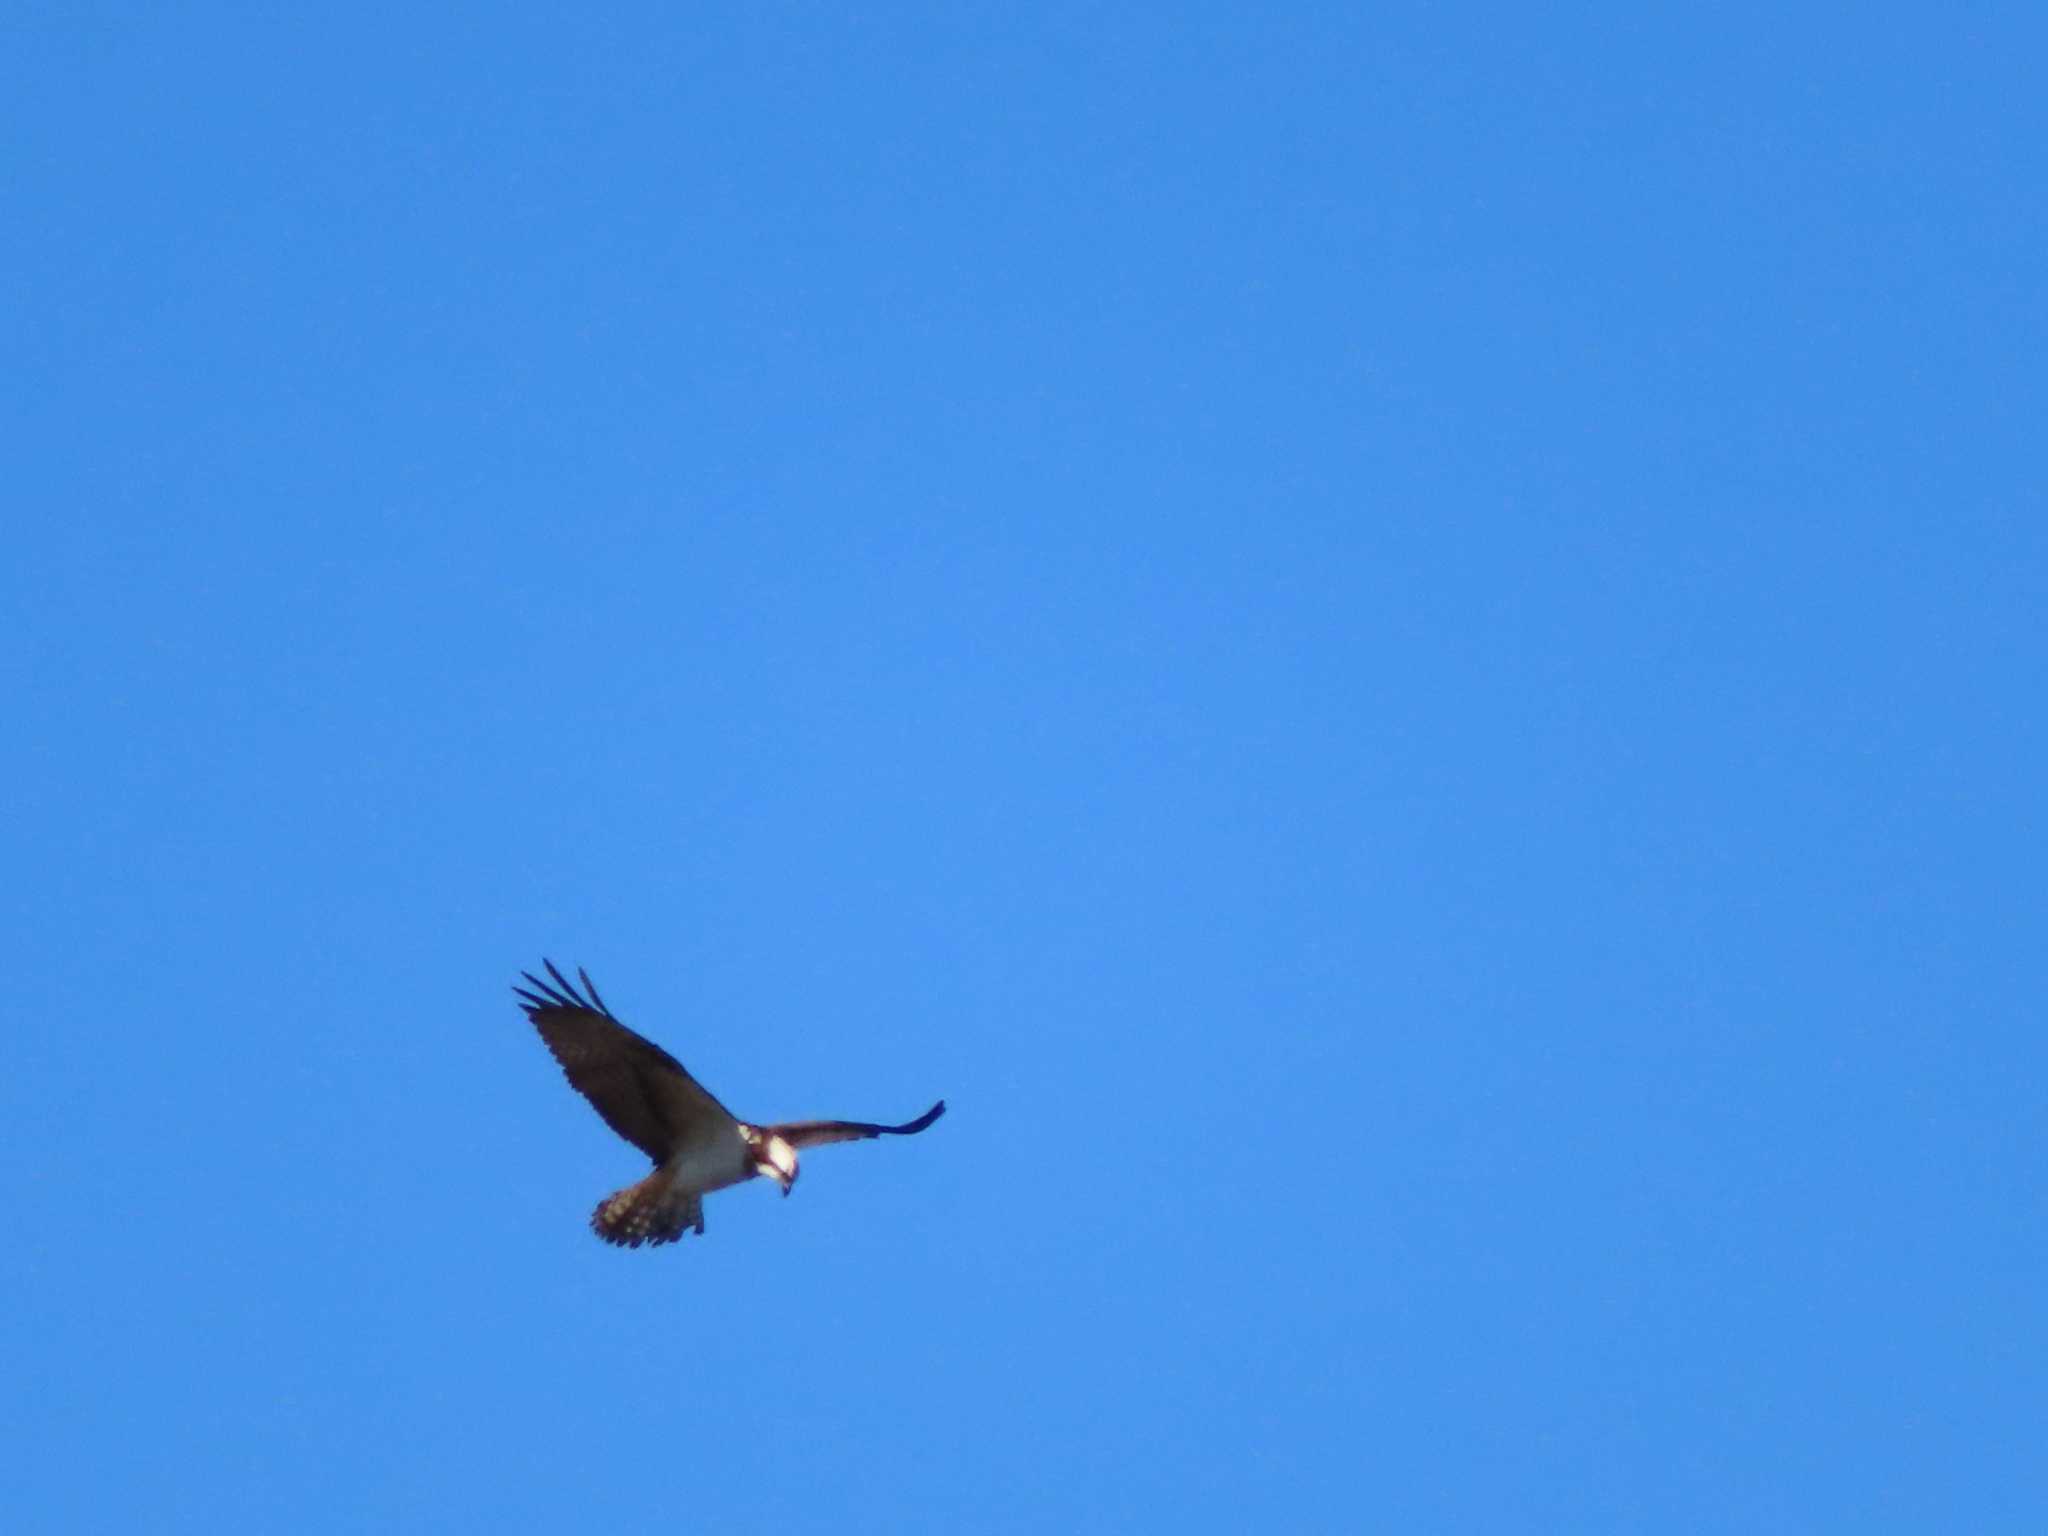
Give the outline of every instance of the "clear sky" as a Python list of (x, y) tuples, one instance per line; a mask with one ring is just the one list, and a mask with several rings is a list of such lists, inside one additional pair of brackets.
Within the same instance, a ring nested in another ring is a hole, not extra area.
[[(13, 8), (0, 47), (6, 560), (0, 564), (0, 775), (12, 1048), (0, 1085), (0, 1500), (10, 1532), (725, 1531), (2035, 1532), (2048, 1527), (2043, 836), (2048, 29), (2033, 6), (751, 4)], [(654, 1253), (609, 1250), (584, 1229), (590, 1206), (645, 1167), (563, 1084), (507, 989), (543, 956), (589, 968), (612, 1002), (743, 1115), (907, 1118), (943, 1094), (952, 1112), (925, 1137), (813, 1152), (790, 1200), (759, 1184), (712, 1198), (706, 1235)]]

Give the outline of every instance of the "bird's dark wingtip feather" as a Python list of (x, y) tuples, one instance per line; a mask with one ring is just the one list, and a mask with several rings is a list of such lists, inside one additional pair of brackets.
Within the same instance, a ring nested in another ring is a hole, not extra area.
[(544, 958), (544, 966), (556, 982), (561, 993), (565, 995), (574, 1006), (586, 1007), (590, 1006), (552, 961)]
[[(522, 1000), (522, 1006), (530, 1013), (538, 1009), (574, 1008), (611, 1015), (600, 1001), (593, 1007), (564, 976), (551, 960), (544, 959), (543, 964), (552, 981), (542, 979), (529, 970), (520, 973), (529, 987), (514, 985), (512, 989)], [(595, 988), (590, 986), (586, 973), (579, 972), (595, 999)]]
[(913, 1120), (893, 1129), (896, 1134), (910, 1135), (920, 1133), (926, 1129), (945, 1113), (946, 1107), (945, 1101), (941, 1099), (922, 1115)]

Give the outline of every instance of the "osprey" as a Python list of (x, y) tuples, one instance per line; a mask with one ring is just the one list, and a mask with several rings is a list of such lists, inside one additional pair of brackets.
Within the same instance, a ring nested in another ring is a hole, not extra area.
[(582, 993), (549, 961), (543, 961), (552, 983), (522, 972), (531, 988), (512, 988), (572, 1087), (586, 1097), (611, 1129), (654, 1159), (654, 1173), (600, 1201), (591, 1218), (592, 1229), (607, 1242), (631, 1247), (675, 1241), (689, 1230), (703, 1234), (702, 1196), (758, 1176), (775, 1179), (787, 1196), (798, 1174), (798, 1149), (841, 1141), (924, 1132), (945, 1110), (943, 1099), (912, 1121), (892, 1126), (850, 1121), (802, 1121), (760, 1127), (737, 1120), (667, 1052), (624, 1025), (607, 1009), (586, 971), (579, 969)]

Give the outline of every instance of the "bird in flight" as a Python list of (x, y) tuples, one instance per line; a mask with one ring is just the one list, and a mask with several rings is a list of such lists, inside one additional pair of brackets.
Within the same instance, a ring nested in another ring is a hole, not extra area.
[(702, 1196), (758, 1176), (775, 1179), (787, 1196), (797, 1177), (799, 1149), (842, 1141), (921, 1133), (945, 1112), (943, 1099), (915, 1119), (899, 1125), (823, 1120), (756, 1126), (736, 1119), (667, 1052), (621, 1023), (604, 1004), (586, 971), (579, 969), (581, 992), (549, 960), (543, 962), (551, 982), (523, 971), (528, 986), (512, 988), (572, 1087), (587, 1098), (610, 1129), (654, 1159), (652, 1174), (600, 1201), (591, 1216), (591, 1228), (603, 1241), (634, 1248), (676, 1241), (688, 1230), (703, 1234)]

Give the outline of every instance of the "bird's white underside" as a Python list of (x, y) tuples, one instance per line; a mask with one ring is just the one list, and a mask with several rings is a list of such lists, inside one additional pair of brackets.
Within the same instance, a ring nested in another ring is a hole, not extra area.
[(662, 1166), (674, 1190), (707, 1193), (744, 1181), (754, 1175), (751, 1148), (734, 1122), (709, 1140), (694, 1140)]

